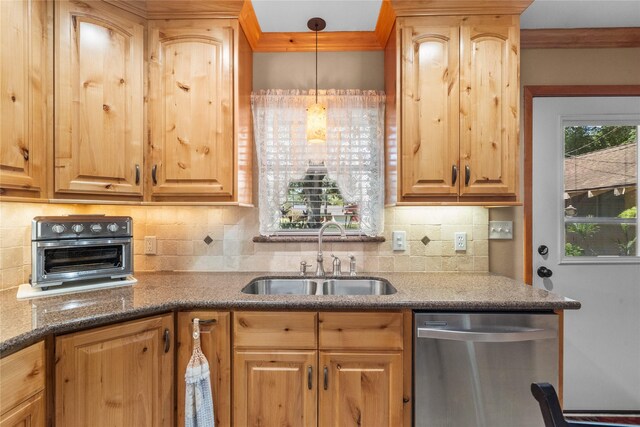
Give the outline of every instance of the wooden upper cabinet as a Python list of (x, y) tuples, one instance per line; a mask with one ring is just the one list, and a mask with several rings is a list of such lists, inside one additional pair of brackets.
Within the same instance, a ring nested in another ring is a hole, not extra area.
[(215, 426), (220, 427), (231, 427), (231, 359), (230, 312), (194, 311), (178, 313), (178, 337), (177, 349), (178, 353), (177, 370), (177, 418), (179, 427), (184, 426), (185, 402), (185, 386), (184, 375), (191, 356), (193, 347), (192, 328), (194, 318), (199, 318), (201, 322), (200, 327), (200, 338), (202, 351), (209, 363), (215, 419)]
[(403, 385), (402, 352), (385, 353), (361, 352), (354, 353), (320, 352), (320, 363), (322, 387), (319, 393), (319, 426), (350, 427), (364, 426), (383, 427), (395, 427), (403, 425)]
[(48, 25), (49, 20), (48, 3), (36, 0), (0, 1), (0, 83), (0, 196), (11, 196), (45, 198), (46, 152), (50, 137), (49, 106), (48, 99), (51, 90), (50, 77), (50, 63), (52, 51), (50, 43)]
[(239, 28), (236, 20), (217, 19), (207, 20), (149, 21), (149, 149), (150, 157), (148, 174), (152, 197), (214, 196), (230, 199), (234, 196), (234, 64), (234, 38)]
[(56, 339), (55, 406), (56, 425), (68, 427), (136, 426), (141, 427), (173, 426), (174, 422), (174, 384), (173, 316), (169, 314), (61, 336)]
[[(400, 45), (395, 60), (400, 62), (398, 82), (386, 81), (387, 88), (399, 84), (401, 88), (400, 100), (399, 167), (398, 202), (420, 203), (437, 202), (517, 202), (518, 191), (519, 135), (519, 17), (515, 15), (486, 15), (480, 16), (433, 16), (398, 18), (396, 39)], [(387, 63), (395, 59), (391, 54), (384, 57)], [(388, 159), (388, 165), (392, 166), (392, 159)], [(385, 126), (393, 127), (393, 121)]]
[(142, 19), (102, 2), (71, 1), (55, 1), (55, 48), (56, 54), (55, 79), (56, 119), (55, 142), (55, 193), (60, 193), (129, 196), (142, 197), (143, 139), (144, 135), (143, 98), (144, 23)]
[(518, 131), (519, 119), (519, 16), (492, 16), (488, 15), (464, 18), (461, 28), (460, 114), (461, 160), (465, 183), (461, 184), (461, 196), (488, 195), (499, 196), (516, 196), (518, 187), (519, 137)]
[(458, 191), (459, 128), (458, 123), (459, 100), (458, 93), (459, 69), (459, 32), (456, 18), (437, 17), (408, 20), (401, 30), (402, 44), (402, 160), (401, 164), (402, 176), (402, 197), (432, 195), (457, 197)]

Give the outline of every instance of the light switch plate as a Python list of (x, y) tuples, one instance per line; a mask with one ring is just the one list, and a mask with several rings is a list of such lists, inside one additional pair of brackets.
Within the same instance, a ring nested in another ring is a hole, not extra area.
[(513, 221), (489, 221), (489, 239), (513, 239)]
[(396, 231), (392, 232), (392, 247), (394, 251), (406, 251), (406, 231)]

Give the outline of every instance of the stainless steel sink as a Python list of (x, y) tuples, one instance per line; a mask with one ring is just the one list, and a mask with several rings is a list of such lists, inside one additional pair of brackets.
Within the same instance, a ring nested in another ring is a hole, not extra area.
[(318, 283), (317, 281), (301, 278), (289, 278), (285, 279), (258, 279), (253, 281), (243, 288), (242, 292), (246, 294), (271, 295), (284, 295), (288, 294), (293, 295), (315, 295)]
[(397, 292), (395, 288), (387, 281), (378, 279), (359, 279), (339, 278), (337, 279), (331, 279), (323, 281), (323, 294), (328, 295), (389, 295)]

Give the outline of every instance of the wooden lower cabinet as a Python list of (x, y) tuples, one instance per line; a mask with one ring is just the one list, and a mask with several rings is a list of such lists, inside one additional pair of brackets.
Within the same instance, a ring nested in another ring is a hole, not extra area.
[(44, 396), (45, 382), (45, 353), (44, 342), (40, 342), (31, 346), (5, 357), (0, 360), (0, 427), (15, 427), (19, 426), (30, 427), (45, 427), (45, 400)]
[(317, 351), (295, 351), (235, 351), (234, 356), (234, 425), (238, 427), (253, 426), (315, 426), (317, 422), (317, 355)]
[(172, 426), (174, 422), (174, 381), (173, 314), (168, 314), (56, 337), (55, 408), (56, 426), (77, 427), (127, 426), (144, 427)]
[(319, 393), (319, 426), (346, 427), (368, 426), (373, 427), (395, 427), (403, 425), (403, 385), (402, 352), (379, 353), (359, 352), (320, 352), (319, 363), (321, 373), (322, 389)]
[(40, 390), (40, 392), (6, 413), (0, 416), (0, 427), (45, 427), (45, 407), (44, 392)]
[(201, 349), (209, 363), (216, 427), (231, 427), (231, 345), (230, 332), (231, 316), (229, 312), (200, 311), (178, 312), (177, 353), (177, 425), (181, 427), (185, 425), (184, 419), (185, 409), (185, 386), (184, 375), (193, 351), (192, 320), (197, 317), (200, 321), (200, 333)]

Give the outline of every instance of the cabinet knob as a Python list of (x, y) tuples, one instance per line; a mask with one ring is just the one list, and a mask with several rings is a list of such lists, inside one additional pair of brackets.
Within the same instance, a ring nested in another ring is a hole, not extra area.
[(540, 245), (538, 248), (538, 253), (543, 256), (547, 255), (549, 251), (549, 248), (545, 245)]

